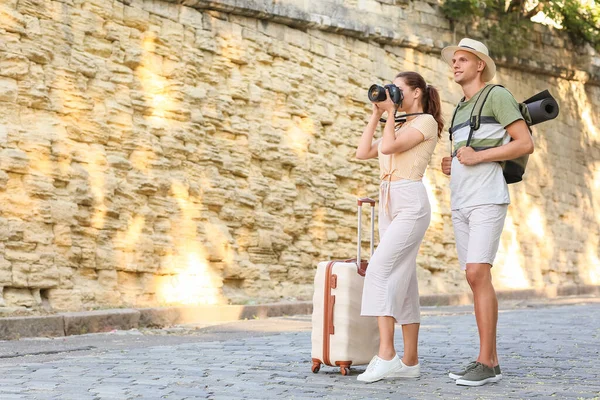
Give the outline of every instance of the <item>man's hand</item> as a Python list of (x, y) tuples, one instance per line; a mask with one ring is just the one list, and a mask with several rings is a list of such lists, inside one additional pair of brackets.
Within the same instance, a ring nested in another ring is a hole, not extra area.
[(469, 166), (473, 166), (479, 164), (481, 161), (479, 154), (471, 147), (461, 147), (457, 152), (457, 158), (461, 164)]
[(442, 160), (441, 166), (443, 174), (450, 175), (451, 173), (451, 169), (452, 157), (443, 157)]

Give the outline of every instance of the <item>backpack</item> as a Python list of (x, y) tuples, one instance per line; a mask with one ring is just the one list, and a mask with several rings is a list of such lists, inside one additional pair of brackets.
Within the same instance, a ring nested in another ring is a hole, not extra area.
[[(522, 181), (525, 170), (528, 160), (527, 154), (517, 158), (501, 162), (503, 174), (507, 184), (516, 183)], [(500, 87), (505, 88), (501, 85), (492, 84), (486, 86), (479, 95), (476, 100), (470, 116), (470, 131), (466, 145), (469, 148), (474, 132), (480, 128), (481, 113), (486, 100), (492, 90), (496, 87)], [(531, 127), (534, 124), (526, 103), (518, 103), (520, 112), (528, 127), (531, 135), (532, 132)], [(458, 109), (458, 105), (455, 109), (450, 126), (450, 141), (452, 144), (452, 129)]]

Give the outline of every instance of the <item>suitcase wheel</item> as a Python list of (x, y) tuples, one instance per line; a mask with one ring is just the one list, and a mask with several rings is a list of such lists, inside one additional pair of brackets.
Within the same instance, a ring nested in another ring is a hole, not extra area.
[(345, 376), (349, 374), (350, 370), (349, 368), (344, 367), (340, 367), (340, 371), (343, 376)]
[(311, 369), (313, 373), (318, 373), (320, 369), (321, 364), (319, 363), (313, 362), (312, 368)]

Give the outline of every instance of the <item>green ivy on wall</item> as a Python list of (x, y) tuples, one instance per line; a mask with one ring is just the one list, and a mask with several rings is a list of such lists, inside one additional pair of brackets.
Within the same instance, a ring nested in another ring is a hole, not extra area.
[(454, 31), (459, 27), (463, 27), (468, 35), (471, 28), (476, 28), (479, 33), (484, 35), (489, 44), (497, 55), (514, 56), (529, 43), (528, 37), (535, 23), (530, 20), (540, 11), (562, 26), (575, 44), (580, 45), (588, 43), (600, 52), (600, 5), (596, 4), (596, 0), (589, 0), (585, 3), (581, 0), (539, 0), (534, 7), (525, 7), (531, 3), (521, 0), (512, 0), (509, 4), (503, 0), (444, 0), (441, 6), (441, 11), (449, 20)]

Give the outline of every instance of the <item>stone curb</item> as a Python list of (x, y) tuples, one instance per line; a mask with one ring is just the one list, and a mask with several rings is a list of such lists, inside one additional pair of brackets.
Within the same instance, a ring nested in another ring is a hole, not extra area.
[(65, 336), (64, 323), (64, 318), (60, 315), (52, 316), (36, 316), (0, 318), (0, 340), (9, 340), (18, 339), (26, 337), (54, 337)]
[[(236, 305), (190, 306), (132, 309), (112, 309), (82, 312), (70, 312), (47, 316), (33, 316), (0, 318), (0, 340), (10, 340), (31, 337), (56, 337), (127, 329), (164, 327), (179, 324), (228, 322), (245, 319), (264, 318), (291, 315), (304, 315), (312, 313), (312, 301), (300, 301), (291, 303), (275, 303), (256, 305)], [(595, 295), (600, 297), (600, 285), (573, 285), (569, 286), (553, 286), (537, 289), (497, 291), (498, 300), (519, 300), (553, 298), (567, 296)], [(472, 304), (472, 294), (441, 294), (420, 296), (421, 306), (450, 306)]]
[(64, 335), (66, 336), (98, 332), (106, 332), (114, 330), (128, 330), (138, 327), (141, 313), (137, 310), (133, 309), (110, 309), (106, 310), (102, 310), (86, 312), (71, 312), (62, 314), (64, 321)]

